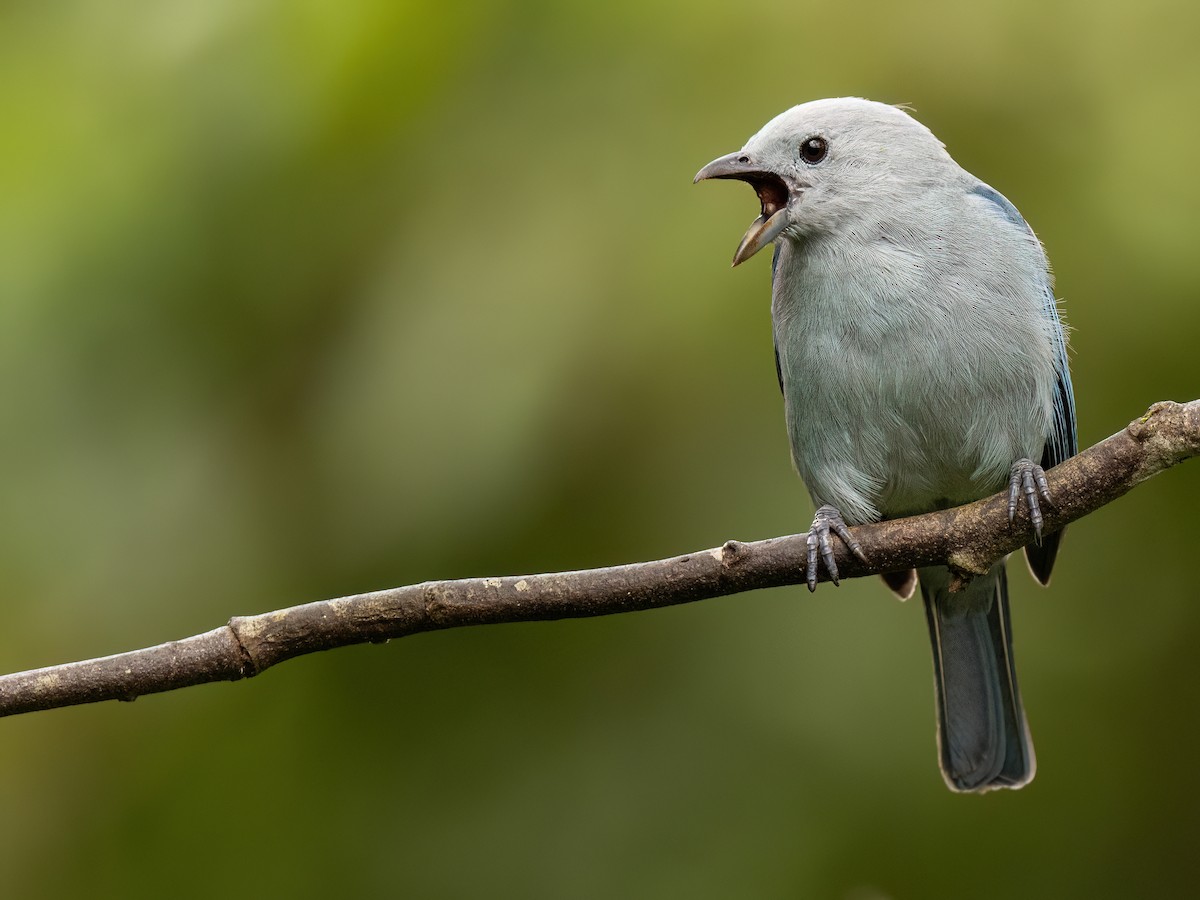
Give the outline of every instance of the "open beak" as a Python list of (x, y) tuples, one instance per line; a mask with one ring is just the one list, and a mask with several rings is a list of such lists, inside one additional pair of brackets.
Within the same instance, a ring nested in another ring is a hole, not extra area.
[(749, 183), (757, 193), (761, 204), (761, 214), (751, 225), (743, 237), (734, 256), (732, 265), (736, 266), (752, 256), (776, 238), (788, 224), (787, 212), (790, 193), (787, 186), (779, 176), (756, 167), (751, 157), (745, 152), (738, 151), (712, 161), (698, 172), (693, 183), (710, 179), (736, 179)]

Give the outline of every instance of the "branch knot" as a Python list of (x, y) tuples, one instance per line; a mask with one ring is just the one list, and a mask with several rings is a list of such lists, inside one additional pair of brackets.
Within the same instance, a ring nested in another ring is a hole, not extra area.
[(718, 558), (724, 568), (730, 568), (738, 564), (744, 560), (750, 551), (745, 543), (734, 540), (727, 540), (717, 552)]

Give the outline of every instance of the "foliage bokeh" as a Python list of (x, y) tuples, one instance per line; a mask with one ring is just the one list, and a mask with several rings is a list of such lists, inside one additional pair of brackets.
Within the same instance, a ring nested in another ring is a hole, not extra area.
[[(0, 9), (0, 457), (6, 477), (0, 536), (6, 623), (0, 642), (6, 672), (129, 649), (208, 629), (232, 615), (425, 579), (599, 566), (804, 529), (812, 510), (789, 465), (772, 362), (766, 258), (730, 272), (727, 259), (757, 206), (744, 186), (690, 184), (694, 171), (797, 101), (852, 94), (911, 104), (960, 162), (1017, 203), (1048, 247), (1071, 326), (1082, 444), (1095, 443), (1157, 400), (1197, 397), (1199, 180), (1191, 167), (1200, 83), (1196, 7), (1169, 3), (804, 4), (464, 2), (74, 1)], [(929, 653), (920, 606), (896, 604), (875, 581), (761, 593), (620, 618), (441, 632), (292, 662), (253, 681), (5, 720), (0, 748), (0, 889), (7, 897), (259, 895), (473, 897), (1111, 897), (1179, 895), (1192, 887), (1200, 812), (1196, 577), (1200, 464), (1170, 472), (1070, 529), (1051, 591), (1014, 577), (1016, 651), (1042, 773), (1028, 790), (980, 798), (951, 796), (936, 771)]]

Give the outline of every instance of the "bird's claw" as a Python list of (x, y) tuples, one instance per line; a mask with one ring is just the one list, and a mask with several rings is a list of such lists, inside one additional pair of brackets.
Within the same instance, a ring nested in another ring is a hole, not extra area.
[(830, 533), (831, 529), (844, 542), (853, 554), (866, 564), (867, 559), (859, 543), (852, 535), (838, 510), (832, 506), (824, 505), (817, 510), (807, 538), (807, 556), (806, 579), (810, 591), (815, 591), (818, 577), (818, 557), (823, 561), (833, 583), (839, 586), (839, 572), (835, 561)]
[(1024, 496), (1037, 541), (1041, 543), (1043, 519), (1039, 498), (1047, 503), (1051, 502), (1047, 479), (1043, 468), (1026, 457), (1016, 461), (1011, 468), (1008, 503), (1008, 516), (1010, 523), (1014, 521), (1019, 497)]

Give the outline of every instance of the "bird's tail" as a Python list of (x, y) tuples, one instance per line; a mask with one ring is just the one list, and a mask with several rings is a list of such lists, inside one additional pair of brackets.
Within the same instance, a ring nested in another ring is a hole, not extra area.
[(1035, 773), (1035, 759), (1019, 694), (1013, 658), (1005, 565), (1003, 560), (985, 576), (973, 580), (963, 591), (950, 592), (950, 571), (944, 567), (921, 569), (919, 577), (932, 642), (937, 700), (939, 759), (944, 779), (953, 791), (980, 792), (1002, 787), (1017, 788), (1029, 783)]

